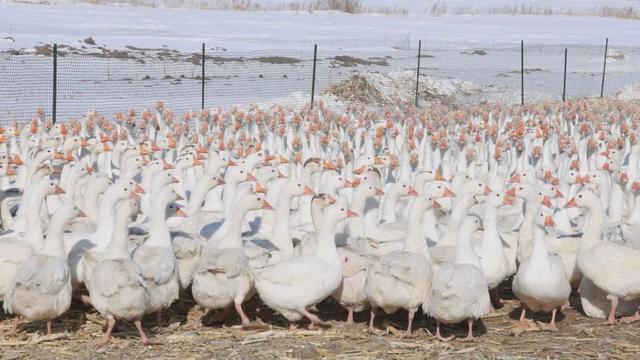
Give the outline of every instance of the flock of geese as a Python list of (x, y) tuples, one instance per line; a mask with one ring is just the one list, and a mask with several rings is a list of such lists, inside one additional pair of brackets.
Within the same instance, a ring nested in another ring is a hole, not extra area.
[(418, 310), (437, 321), (436, 337), (444, 342), (454, 338), (441, 335), (440, 324), (468, 323), (468, 339), (473, 339), (473, 323), (501, 304), (496, 288), (508, 280), (522, 308), (520, 321), (513, 326), (526, 326), (529, 312), (551, 313), (550, 327), (555, 328), (556, 311), (567, 307), (572, 289), (578, 292), (585, 314), (611, 324), (640, 320), (640, 144), (637, 139), (640, 111), (638, 104), (609, 101), (585, 100), (509, 107), (487, 104), (456, 109), (435, 103), (424, 109), (402, 104), (378, 110), (349, 105), (337, 112), (320, 103), (316, 108), (215, 109), (176, 116), (160, 102), (151, 111), (118, 113), (110, 120), (91, 110), (80, 120), (51, 124), (40, 109), (30, 123), (16, 124), (0, 130), (0, 299), (7, 314), (14, 314), (13, 333), (22, 321), (44, 321), (50, 334), (52, 321), (69, 310), (74, 297), (94, 307), (108, 322), (102, 343), (109, 342), (116, 320), (134, 321), (142, 343), (148, 342), (140, 318), (169, 309), (187, 289), (202, 310), (235, 309), (244, 328), (253, 326), (242, 305), (257, 294), (264, 305), (287, 318), (293, 332), (304, 317), (312, 327), (325, 326), (314, 306), (331, 296), (348, 313), (347, 322), (353, 322), (353, 312), (370, 311), (369, 332), (381, 335), (374, 318), (381, 311), (390, 314), (404, 308), (408, 314), (406, 336), (411, 336), (413, 319)]

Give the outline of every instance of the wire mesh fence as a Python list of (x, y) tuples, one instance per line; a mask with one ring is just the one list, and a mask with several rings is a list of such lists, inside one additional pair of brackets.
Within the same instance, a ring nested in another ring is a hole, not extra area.
[[(640, 99), (640, 48), (620, 47), (613, 45), (608, 46), (606, 71), (604, 67), (605, 46), (541, 46), (524, 44), (524, 53), (518, 45), (511, 47), (433, 49), (423, 45), (420, 55), (420, 74), (416, 93), (416, 82), (418, 50), (408, 45), (391, 50), (368, 49), (359, 51), (317, 49), (316, 76), (313, 77), (314, 55), (312, 45), (308, 51), (265, 51), (232, 53), (205, 47), (204, 58), (199, 48), (189, 54), (167, 49), (146, 49), (131, 47), (121, 50), (84, 51), (60, 44), (55, 55), (49, 46), (34, 53), (0, 53), (0, 123), (31, 120), (37, 108), (43, 108), (48, 117), (52, 115), (53, 91), (53, 57), (57, 55), (57, 105), (57, 120), (82, 117), (88, 110), (96, 110), (107, 116), (131, 108), (138, 109), (153, 106), (158, 99), (177, 113), (200, 109), (203, 102), (206, 108), (219, 107), (278, 104), (296, 107), (309, 102), (314, 79), (316, 99), (338, 105), (350, 102), (364, 103), (373, 106), (389, 105), (399, 101), (424, 104), (435, 99), (453, 104), (470, 104), (484, 102), (520, 104), (523, 88), (525, 103), (552, 100), (570, 99), (601, 95), (626, 99)], [(565, 48), (567, 52), (566, 85), (564, 69)]]

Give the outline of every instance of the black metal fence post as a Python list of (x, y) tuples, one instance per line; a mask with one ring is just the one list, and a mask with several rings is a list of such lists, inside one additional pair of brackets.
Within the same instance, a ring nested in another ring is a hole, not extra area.
[(601, 99), (603, 96), (604, 87), (606, 68), (607, 61), (608, 43), (608, 38), (606, 38), (605, 47), (604, 60), (603, 69), (601, 86), (600, 97)]
[(314, 102), (315, 89), (316, 73), (317, 53), (317, 44), (315, 44), (314, 47), (313, 69), (312, 74), (312, 78), (311, 99), (311, 109), (313, 108)]
[(56, 122), (57, 102), (57, 44), (53, 43), (53, 67), (52, 102), (52, 121), (54, 125)]
[(522, 39), (521, 42), (521, 105), (524, 105), (524, 43)]
[(565, 48), (564, 55), (564, 67), (563, 86), (562, 101), (565, 102), (566, 98), (566, 88), (567, 68), (567, 48)]
[(416, 82), (415, 101), (415, 106), (418, 107), (418, 103), (419, 85), (420, 68), (421, 54), (421, 40), (419, 40), (418, 55), (417, 65), (416, 74)]
[(201, 90), (201, 109), (204, 109), (205, 105), (205, 43), (203, 43), (202, 46), (202, 69)]

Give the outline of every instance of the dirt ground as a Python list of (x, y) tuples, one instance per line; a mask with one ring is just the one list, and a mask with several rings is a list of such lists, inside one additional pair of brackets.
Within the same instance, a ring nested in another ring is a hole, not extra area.
[[(564, 359), (640, 359), (640, 324), (604, 326), (601, 320), (587, 318), (579, 312), (579, 299), (572, 297), (573, 308), (558, 316), (558, 332), (549, 331), (544, 325), (550, 320), (547, 314), (534, 315), (528, 331), (508, 327), (515, 324), (520, 312), (517, 302), (507, 287), (502, 287), (500, 295), (508, 301), (505, 306), (476, 323), (473, 330), (477, 338), (475, 342), (463, 342), (457, 339), (445, 344), (434, 339), (435, 321), (419, 314), (414, 322), (415, 338), (401, 339), (396, 329), (406, 328), (406, 312), (401, 311), (391, 316), (378, 315), (376, 323), (378, 328), (388, 328), (389, 334), (385, 336), (373, 336), (366, 333), (367, 311), (356, 315), (357, 324), (351, 326), (344, 323), (346, 313), (328, 299), (318, 306), (319, 316), (332, 326), (321, 330), (308, 330), (302, 327), (292, 334), (284, 318), (272, 312), (256, 298), (244, 306), (252, 319), (259, 318), (271, 327), (258, 330), (240, 330), (238, 317), (232, 312), (209, 313), (203, 320), (204, 327), (196, 330), (193, 325), (194, 302), (187, 294), (165, 314), (161, 327), (156, 327), (156, 317), (145, 318), (143, 324), (152, 344), (140, 345), (133, 323), (117, 323), (112, 344), (97, 348), (94, 343), (101, 337), (104, 320), (94, 310), (79, 303), (74, 303), (70, 312), (54, 323), (54, 334), (46, 337), (44, 323), (22, 324), (16, 336), (0, 338), (0, 359), (105, 359), (109, 358), (128, 359), (288, 359), (342, 358), (347, 359), (531, 359), (535, 358)], [(443, 327), (443, 336), (454, 334), (462, 339), (466, 334), (466, 324)], [(11, 319), (4, 317), (0, 323), (0, 332), (9, 331)]]

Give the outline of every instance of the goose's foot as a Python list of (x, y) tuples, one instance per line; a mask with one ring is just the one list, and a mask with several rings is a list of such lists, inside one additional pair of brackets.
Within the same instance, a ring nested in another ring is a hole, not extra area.
[(561, 305), (560, 310), (563, 311), (570, 309), (572, 309), (572, 305), (571, 307), (570, 302), (568, 298), (566, 301), (566, 302)]
[(440, 323), (441, 322), (437, 321), (436, 334), (435, 336), (439, 341), (446, 342), (453, 340), (455, 337), (455, 335), (452, 335), (446, 338), (441, 336), (440, 331)]
[(97, 347), (100, 347), (105, 345), (109, 343), (111, 339), (111, 334), (116, 322), (115, 318), (109, 315), (108, 320), (107, 329), (105, 333), (101, 339), (93, 344)]
[(369, 333), (374, 335), (381, 336), (387, 334), (387, 331), (380, 330), (375, 328), (374, 325), (375, 313), (375, 309), (372, 307), (370, 311), (370, 319), (369, 323), (368, 330)]
[(506, 304), (505, 300), (499, 297), (497, 288), (490, 290), (490, 294), (491, 302), (493, 309), (494, 310), (501, 308)]
[(52, 321), (50, 320), (46, 322), (47, 330), (47, 335), (51, 335), (52, 333)]
[(12, 324), (12, 326), (10, 330), (7, 334), (7, 336), (14, 336), (17, 334), (17, 330), (22, 318), (21, 316), (17, 316), (13, 319)]
[(474, 320), (473, 319), (469, 319), (467, 320), (468, 326), (468, 331), (467, 338), (466, 336), (463, 340), (462, 338), (461, 341), (472, 342), (472, 341), (476, 341), (473, 335), (473, 324)]
[(140, 342), (145, 345), (149, 343), (149, 340), (144, 332), (144, 331), (141, 324), (141, 320), (136, 320), (134, 323), (138, 331), (140, 339)]
[(208, 309), (203, 308), (198, 305), (196, 305), (193, 309), (191, 319), (187, 320), (192, 328), (198, 330), (203, 328), (202, 318), (207, 314), (208, 310)]
[(640, 310), (637, 310), (633, 315), (620, 318), (618, 321), (620, 323), (631, 323), (640, 320)]
[(329, 324), (321, 320), (318, 316), (313, 314), (306, 310), (303, 310), (303, 315), (308, 318), (311, 322), (311, 323), (308, 328), (308, 329), (313, 330), (318, 328), (319, 327), (325, 328), (330, 326)]
[(559, 330), (555, 323), (555, 320), (557, 312), (558, 309), (556, 308), (552, 310), (551, 320), (548, 326), (548, 330), (557, 332)]
[(618, 298), (614, 296), (607, 296), (607, 298), (611, 300), (610, 310), (608, 316), (607, 321), (604, 322), (604, 326), (605, 325), (611, 326), (616, 324), (615, 315), (618, 304)]
[(293, 332), (298, 329), (298, 324), (295, 322), (290, 322), (289, 331)]
[(235, 308), (239, 315), (241, 319), (241, 325), (242, 329), (247, 329), (251, 326), (251, 322), (247, 315), (245, 314), (243, 309), (242, 307), (242, 303), (234, 303)]
[(347, 317), (347, 321), (346, 319), (347, 324), (354, 324), (353, 308), (351, 307), (347, 307), (348, 314)]
[(406, 331), (404, 333), (400, 334), (400, 338), (410, 338), (414, 336), (413, 332), (412, 331), (412, 323), (414, 318), (415, 312), (416, 311), (409, 311), (408, 314), (408, 323)]

